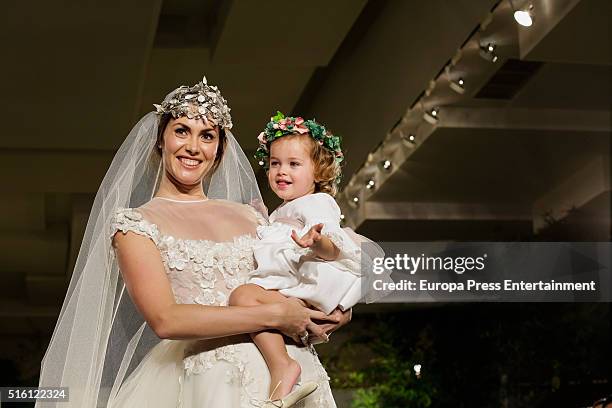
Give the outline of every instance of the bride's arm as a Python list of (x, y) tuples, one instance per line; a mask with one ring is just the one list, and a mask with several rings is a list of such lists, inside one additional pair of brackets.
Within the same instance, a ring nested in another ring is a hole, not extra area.
[(177, 304), (163, 266), (161, 256), (157, 248), (150, 239), (128, 231), (126, 234), (118, 233), (114, 236), (113, 243), (122, 275), (129, 294), (140, 312), (149, 325), (160, 338), (173, 339), (212, 338), (244, 333), (251, 333), (269, 329), (276, 329), (295, 339), (306, 330), (320, 337), (324, 333), (321, 327), (313, 323), (311, 319), (320, 319), (328, 321), (337, 321), (336, 317), (328, 317), (323, 312), (311, 310), (302, 306), (296, 301), (290, 300), (280, 303), (246, 307), (238, 306), (224, 307), (193, 304)]

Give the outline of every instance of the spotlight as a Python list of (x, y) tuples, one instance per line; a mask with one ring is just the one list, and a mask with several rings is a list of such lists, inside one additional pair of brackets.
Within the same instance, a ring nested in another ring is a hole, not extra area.
[(265, 162), (264, 164), (264, 161), (261, 160), (257, 163), (261, 166), (264, 166)]
[(352, 200), (356, 205), (359, 201), (359, 198), (356, 196), (355, 197), (354, 196)]
[(516, 22), (524, 27), (528, 27), (532, 26), (533, 22), (533, 4), (530, 4), (527, 9), (518, 10), (514, 9), (514, 5), (510, 2), (514, 11), (513, 15)]
[(420, 378), (421, 374), (421, 368), (422, 368), (421, 364), (415, 364), (413, 367), (415, 373), (417, 378)]
[(496, 46), (494, 43), (489, 43), (485, 45), (481, 44), (479, 53), (481, 57), (488, 61), (495, 62), (498, 60), (498, 56), (495, 52)]
[(350, 205), (351, 205), (355, 208), (359, 207), (359, 201), (360, 201), (358, 197), (356, 196), (355, 196), (351, 198)]
[(423, 117), (425, 121), (433, 125), (437, 124), (439, 120), (439, 108), (435, 107), (430, 110), (425, 112)]
[(375, 181), (372, 179), (370, 179), (366, 185), (367, 190), (368, 189), (371, 189), (375, 187)]
[(407, 136), (405, 136), (402, 132), (401, 134), (401, 138), (406, 142), (413, 145), (416, 144), (416, 137), (414, 134), (410, 134)]
[(392, 164), (390, 160), (385, 160), (380, 163), (380, 164), (383, 170), (390, 171), (392, 166)]
[(464, 81), (462, 78), (458, 78), (455, 82), (455, 80), (451, 80), (449, 84), (449, 85), (451, 89), (459, 94), (464, 94), (465, 90), (464, 85)]

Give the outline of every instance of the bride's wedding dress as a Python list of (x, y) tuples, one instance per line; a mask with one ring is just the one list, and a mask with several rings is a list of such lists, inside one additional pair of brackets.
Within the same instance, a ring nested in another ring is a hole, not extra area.
[[(158, 248), (177, 303), (225, 306), (232, 289), (246, 282), (248, 273), (254, 269), (253, 247), (255, 243), (254, 232), (258, 222), (263, 222), (250, 207), (223, 200), (179, 201), (160, 198), (156, 198), (136, 209), (119, 209), (113, 220), (111, 233), (131, 231), (150, 238)], [(248, 335), (238, 335), (208, 340), (162, 340), (151, 350), (125, 380), (116, 396), (109, 402), (108, 407), (119, 408), (135, 407), (144, 408), (181, 407), (185, 408), (208, 407), (220, 408), (255, 407), (268, 396), (270, 378), (264, 359)], [(335, 407), (327, 375), (318, 358), (305, 348), (288, 344), (288, 352), (302, 367), (300, 382), (314, 381), (319, 385), (317, 390), (296, 406), (318, 408)]]

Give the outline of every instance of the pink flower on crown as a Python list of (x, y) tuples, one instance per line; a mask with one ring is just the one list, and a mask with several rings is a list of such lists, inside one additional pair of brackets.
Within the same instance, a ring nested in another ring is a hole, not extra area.
[(261, 144), (266, 144), (267, 142), (266, 135), (265, 137), (265, 132), (261, 132), (258, 136), (257, 138)]
[(281, 130), (285, 130), (287, 129), (287, 125), (291, 124), (290, 120), (289, 120), (286, 118), (280, 120), (278, 125)]
[(293, 129), (295, 131), (299, 133), (300, 134), (304, 134), (309, 132), (308, 128), (306, 126), (302, 125), (295, 125)]
[(304, 134), (309, 132), (308, 128), (304, 125), (304, 120), (302, 117), (298, 117), (296, 118), (295, 118), (293, 130), (298, 133), (300, 134)]

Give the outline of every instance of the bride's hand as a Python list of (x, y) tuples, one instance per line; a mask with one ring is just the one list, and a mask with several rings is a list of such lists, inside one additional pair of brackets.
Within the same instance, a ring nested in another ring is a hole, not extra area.
[(314, 336), (310, 338), (311, 342), (314, 344), (322, 342), (327, 342), (330, 334), (350, 322), (352, 317), (352, 308), (346, 311), (347, 312), (343, 312), (337, 307), (329, 316), (338, 318), (338, 323), (325, 323), (318, 326), (323, 329), (326, 334), (322, 336)]
[(296, 343), (301, 344), (300, 338), (307, 330), (310, 336), (319, 337), (325, 337), (325, 331), (322, 325), (315, 324), (312, 320), (319, 320), (336, 324), (340, 321), (338, 315), (327, 315), (320, 311), (307, 308), (305, 303), (301, 300), (296, 298), (288, 298), (286, 301), (275, 304), (279, 308), (278, 317), (277, 329), (286, 335), (292, 338)]

